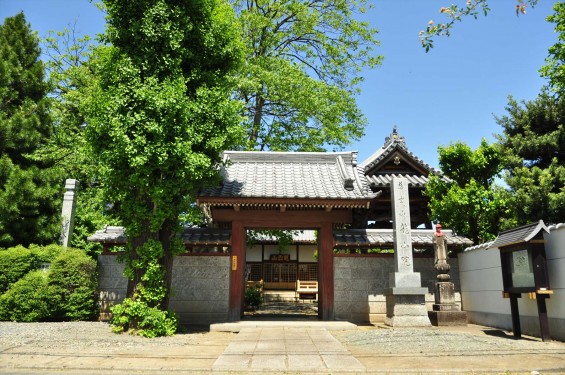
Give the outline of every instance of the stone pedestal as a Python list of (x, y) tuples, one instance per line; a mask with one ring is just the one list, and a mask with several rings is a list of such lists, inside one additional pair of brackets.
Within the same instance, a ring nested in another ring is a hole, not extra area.
[(386, 305), (387, 315), (385, 319), (385, 324), (394, 327), (423, 327), (431, 325), (427, 310), (425, 303), (425, 295), (427, 292), (427, 288), (417, 287), (404, 287), (400, 288), (391, 288), (386, 291)]
[(437, 326), (456, 326), (467, 325), (467, 316), (466, 312), (460, 310), (458, 306), (455, 302), (455, 297), (454, 284), (451, 282), (437, 282), (435, 285), (435, 302), (433, 306), (433, 310), (428, 313), (432, 325)]

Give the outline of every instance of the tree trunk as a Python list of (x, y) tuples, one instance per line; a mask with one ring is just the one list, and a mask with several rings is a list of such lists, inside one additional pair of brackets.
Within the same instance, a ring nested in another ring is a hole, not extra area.
[(164, 255), (161, 261), (161, 264), (164, 270), (164, 278), (166, 290), (165, 296), (161, 303), (161, 310), (168, 310), (169, 304), (172, 281), (173, 255), (172, 242), (173, 234), (173, 223), (171, 219), (166, 219), (163, 224), (162, 228), (159, 232), (159, 240), (162, 244), (163, 250)]
[(262, 92), (258, 92), (256, 99), (255, 111), (253, 121), (253, 126), (249, 136), (248, 145), (248, 149), (254, 149), (257, 145), (258, 138), (260, 129), (261, 129), (261, 124), (263, 112), (263, 108), (265, 101), (264, 97), (262, 96)]
[[(130, 253), (130, 258), (132, 262), (140, 258), (137, 249), (144, 245), (151, 236), (149, 220), (143, 223), (143, 229), (141, 233), (137, 236), (131, 238), (130, 241), (129, 246), (131, 246)], [(134, 274), (133, 279), (128, 279), (128, 282), (126, 296), (128, 298), (133, 298), (134, 294), (137, 292), (137, 288), (145, 271), (146, 270), (140, 269), (133, 269)]]

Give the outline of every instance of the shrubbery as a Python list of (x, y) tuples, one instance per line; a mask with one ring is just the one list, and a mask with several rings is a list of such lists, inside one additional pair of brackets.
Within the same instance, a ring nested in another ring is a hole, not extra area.
[(136, 268), (146, 270), (137, 285), (137, 289), (132, 298), (127, 298), (120, 304), (111, 307), (112, 315), (112, 328), (115, 333), (127, 332), (147, 337), (166, 336), (175, 334), (178, 327), (177, 318), (173, 312), (161, 310), (160, 303), (164, 298), (167, 291), (164, 280), (164, 270), (157, 260), (164, 255), (161, 242), (150, 240), (136, 250), (140, 258), (131, 263), (131, 268), (126, 268), (126, 275), (132, 278)]
[(6, 320), (22, 322), (47, 321), (53, 320), (53, 312), (58, 304), (58, 296), (52, 293), (52, 288), (49, 287), (46, 273), (42, 271), (38, 270), (29, 272), (22, 278), (13, 284), (0, 298), (0, 320)]
[(37, 268), (38, 263), (30, 250), (23, 247), (24, 246), (19, 246), (0, 251), (0, 294), (3, 294), (11, 285), (19, 280), (29, 272)]
[[(1, 290), (0, 303), (0, 320), (22, 321), (26, 322), (37, 321), (83, 320), (94, 317), (96, 310), (96, 302), (97, 283), (96, 262), (81, 250), (65, 248), (55, 245), (43, 247), (32, 246), (28, 249), (20, 246), (0, 251), (0, 286)], [(36, 270), (41, 262), (51, 263), (50, 269), (44, 271)]]
[(111, 308), (113, 314), (112, 323), (112, 330), (116, 333), (128, 332), (151, 338), (159, 336), (169, 336), (175, 334), (177, 330), (177, 319), (174, 313), (169, 311), (163, 311), (156, 307), (150, 307), (143, 301), (127, 298), (120, 304), (116, 305)]
[(48, 283), (53, 293), (60, 301), (55, 312), (55, 318), (58, 320), (85, 320), (92, 319), (96, 311), (96, 302), (97, 282), (96, 261), (84, 254), (81, 250), (75, 249), (66, 249), (52, 262), (50, 270), (48, 274)]

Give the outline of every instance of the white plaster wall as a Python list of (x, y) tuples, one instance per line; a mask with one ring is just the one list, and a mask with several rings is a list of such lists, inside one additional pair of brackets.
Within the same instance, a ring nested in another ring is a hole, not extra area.
[(249, 262), (261, 262), (262, 260), (262, 250), (261, 245), (256, 245), (254, 246), (246, 249), (246, 261)]
[[(469, 322), (510, 330), (512, 329), (510, 306), (510, 301), (502, 296), (503, 285), (499, 248), (489, 249), (482, 248), (461, 252), (458, 257), (461, 283), (462, 307), (468, 314)], [(556, 339), (565, 340), (565, 225), (562, 224), (550, 227), (550, 233), (544, 235), (546, 242), (546, 253), (550, 286), (554, 293), (550, 298), (546, 300), (551, 336)], [(536, 301), (528, 298), (527, 294), (523, 294), (518, 301), (522, 333), (532, 335), (539, 336), (539, 321)]]
[(317, 246), (313, 245), (299, 245), (299, 261), (302, 262), (317, 262), (317, 260), (314, 256), (315, 253), (317, 249)]

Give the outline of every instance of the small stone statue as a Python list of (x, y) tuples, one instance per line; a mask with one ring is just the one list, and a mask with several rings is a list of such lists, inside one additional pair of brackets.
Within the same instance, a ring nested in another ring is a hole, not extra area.
[(442, 228), (441, 224), (437, 223), (436, 226), (436, 231), (433, 236), (434, 256), (435, 261), (434, 264), (435, 268), (438, 272), (437, 277), (438, 281), (450, 281), (449, 269), (450, 271), (450, 266), (447, 261), (448, 254), (447, 247), (447, 241), (444, 235), (441, 230)]

